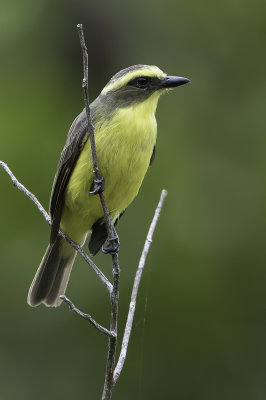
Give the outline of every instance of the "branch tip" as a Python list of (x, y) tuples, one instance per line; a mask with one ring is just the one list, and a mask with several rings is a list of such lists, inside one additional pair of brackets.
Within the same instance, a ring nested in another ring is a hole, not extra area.
[(113, 374), (114, 384), (117, 381), (123, 368), (124, 364), (126, 358), (128, 345), (131, 333), (134, 316), (136, 305), (136, 301), (140, 282), (142, 274), (145, 264), (146, 260), (152, 240), (153, 234), (156, 227), (165, 198), (167, 194), (167, 190), (162, 190), (161, 193), (160, 199), (156, 208), (146, 239), (134, 280), (129, 309), (126, 325), (124, 330), (124, 334), (122, 342), (121, 349), (118, 361)]
[(70, 299), (68, 299), (65, 295), (61, 295), (60, 298), (61, 299), (69, 305), (70, 310), (74, 312), (78, 315), (85, 319), (96, 329), (100, 332), (108, 336), (113, 339), (116, 339), (116, 333), (113, 332), (108, 330), (98, 323), (88, 314), (86, 314), (81, 311), (72, 303)]

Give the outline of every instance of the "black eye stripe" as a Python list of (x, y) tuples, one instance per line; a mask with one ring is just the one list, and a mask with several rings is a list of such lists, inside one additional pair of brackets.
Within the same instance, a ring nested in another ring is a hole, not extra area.
[(128, 82), (127, 85), (132, 86), (134, 86), (138, 88), (143, 88), (143, 89), (148, 87), (148, 86), (152, 80), (152, 78), (150, 77), (145, 76), (141, 76), (133, 79)]

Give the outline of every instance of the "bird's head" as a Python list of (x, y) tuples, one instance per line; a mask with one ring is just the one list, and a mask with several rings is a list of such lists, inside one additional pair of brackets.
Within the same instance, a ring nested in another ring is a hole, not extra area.
[(102, 99), (104, 98), (107, 102), (111, 102), (114, 107), (123, 108), (144, 102), (152, 97), (154, 103), (157, 103), (159, 97), (164, 91), (190, 82), (188, 78), (167, 75), (156, 66), (143, 65), (139, 64), (124, 69), (115, 74), (107, 84), (102, 91), (101, 94)]

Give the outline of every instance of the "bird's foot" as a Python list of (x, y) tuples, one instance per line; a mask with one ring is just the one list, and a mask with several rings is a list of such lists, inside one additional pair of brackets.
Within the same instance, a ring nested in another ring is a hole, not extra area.
[(100, 179), (96, 179), (94, 180), (89, 193), (92, 194), (96, 195), (97, 194), (103, 193), (105, 185), (104, 184), (104, 179), (102, 176)]
[(102, 247), (102, 252), (105, 254), (109, 254), (114, 255), (118, 253), (119, 252), (120, 244), (119, 238), (117, 234), (115, 232), (115, 235), (111, 238), (108, 240), (107, 245)]

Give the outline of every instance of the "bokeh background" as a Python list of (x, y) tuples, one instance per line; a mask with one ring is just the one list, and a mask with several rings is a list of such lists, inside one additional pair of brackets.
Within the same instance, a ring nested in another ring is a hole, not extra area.
[[(121, 1), (1, 0), (0, 5), (0, 157), (47, 208), (54, 174), (69, 126), (84, 105), (81, 87), (82, 61), (76, 25), (82, 22), (89, 50), (90, 96), (94, 98), (114, 73), (127, 66), (138, 63), (155, 64), (170, 74), (187, 76), (192, 82), (161, 98), (157, 113), (158, 137), (156, 160), (146, 177), (140, 194), (119, 224), (121, 273), (119, 332), (121, 338), (127, 312), (133, 278), (146, 234), (162, 188), (169, 192), (154, 239), (141, 286), (127, 361), (114, 393), (113, 399), (260, 400), (266, 398), (266, 347), (265, 152), (266, 38), (265, 1), (232, 0), (218, 1)], [(104, 379), (107, 339), (63, 305), (59, 309), (29, 308), (26, 303), (28, 288), (48, 242), (49, 227), (32, 202), (14, 187), (5, 172), (0, 170), (1, 267), (0, 272), (0, 398), (6, 400), (27, 399), (100, 399)], [(109, 322), (109, 301), (105, 289), (87, 265), (78, 256), (67, 293), (76, 305), (106, 326)], [(107, 275), (111, 276), (110, 259), (100, 254), (95, 260)]]

